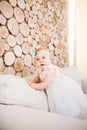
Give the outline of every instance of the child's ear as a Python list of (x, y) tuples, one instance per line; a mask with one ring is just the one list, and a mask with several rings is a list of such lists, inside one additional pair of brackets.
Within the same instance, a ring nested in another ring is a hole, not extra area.
[(33, 58), (33, 64), (36, 65), (36, 58)]

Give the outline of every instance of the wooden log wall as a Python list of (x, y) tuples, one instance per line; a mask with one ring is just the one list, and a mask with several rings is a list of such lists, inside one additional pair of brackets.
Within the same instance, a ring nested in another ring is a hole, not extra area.
[(36, 69), (34, 65), (33, 64), (33, 50), (38, 47), (43, 46), (44, 46), (48, 47), (51, 52), (51, 54), (53, 59), (53, 63), (61, 67), (69, 66), (68, 65), (68, 45), (67, 41), (68, 33), (68, 0), (6, 0), (1, 0), (0, 3), (0, 74), (10, 74), (17, 75), (23, 77), (25, 77), (29, 75), (32, 75)]

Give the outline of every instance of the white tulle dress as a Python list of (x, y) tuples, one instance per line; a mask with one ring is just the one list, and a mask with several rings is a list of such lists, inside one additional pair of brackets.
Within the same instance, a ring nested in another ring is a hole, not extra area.
[(45, 76), (47, 73), (49, 68), (55, 69), (56, 73), (55, 77), (52, 83), (46, 90), (48, 99), (49, 109), (50, 112), (57, 113), (62, 115), (75, 117), (79, 117), (79, 115), (80, 115), (82, 111), (87, 111), (87, 100), (82, 90), (81, 86), (79, 86), (79, 84), (75, 81), (69, 77), (63, 74), (59, 71), (58, 67), (53, 65), (49, 65), (40, 75), (41, 80), (43, 81)]

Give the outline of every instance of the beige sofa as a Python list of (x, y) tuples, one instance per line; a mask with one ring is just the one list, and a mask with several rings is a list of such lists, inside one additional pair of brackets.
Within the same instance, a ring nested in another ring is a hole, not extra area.
[[(80, 119), (73, 118), (61, 116), (62, 115), (55, 114), (48, 112), (42, 111), (44, 110), (39, 110), (32, 108), (26, 107), (22, 105), (23, 106), (16, 105), (12, 105), (2, 104), (1, 102), (0, 107), (0, 130), (64, 130), (68, 129), (69, 130), (87, 130), (87, 113), (83, 113), (85, 114), (81, 116), (83, 117)], [(69, 76), (78, 82), (81, 86), (86, 96), (87, 90), (87, 79), (82, 77), (79, 71), (76, 67), (70, 67), (68, 68), (60, 69), (61, 72)]]
[(55, 114), (53, 114), (48, 112), (40, 111), (42, 110), (37, 110), (21, 106), (5, 105), (0, 105), (0, 130), (87, 130), (87, 121), (78, 119), (70, 118)]

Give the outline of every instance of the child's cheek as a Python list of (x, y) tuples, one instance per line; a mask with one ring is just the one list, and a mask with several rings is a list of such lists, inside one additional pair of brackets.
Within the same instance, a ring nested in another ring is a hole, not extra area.
[(41, 65), (37, 62), (36, 61), (36, 66), (39, 67)]

